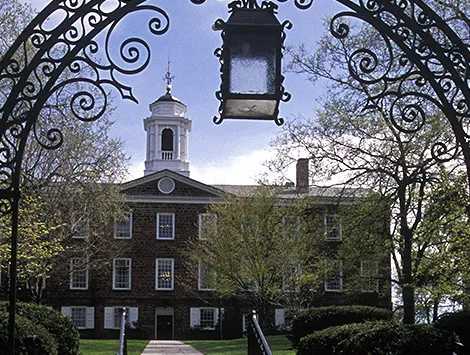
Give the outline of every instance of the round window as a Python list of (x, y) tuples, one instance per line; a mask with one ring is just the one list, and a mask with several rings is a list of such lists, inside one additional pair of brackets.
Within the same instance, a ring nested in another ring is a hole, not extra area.
[(159, 180), (158, 185), (158, 189), (161, 193), (168, 194), (169, 194), (174, 191), (175, 187), (175, 185), (174, 181), (170, 178), (163, 178)]

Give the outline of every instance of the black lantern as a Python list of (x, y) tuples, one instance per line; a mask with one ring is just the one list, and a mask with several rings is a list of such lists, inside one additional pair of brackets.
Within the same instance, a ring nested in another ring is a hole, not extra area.
[(218, 19), (214, 25), (214, 30), (222, 30), (223, 46), (214, 53), (220, 58), (221, 66), (221, 90), (216, 93), (216, 97), (221, 101), (219, 112), (221, 117), (214, 117), (214, 122), (218, 124), (225, 119), (240, 119), (273, 120), (278, 124), (283, 124), (283, 119), (278, 117), (280, 101), (289, 101), (290, 95), (284, 91), (282, 84), (284, 79), (281, 73), (281, 61), (283, 44), (285, 37), (284, 28), (292, 25), (287, 21), (281, 24), (275, 16), (276, 4), (265, 2), (260, 6), (254, 1), (236, 1), (228, 5), (232, 13), (227, 22)]

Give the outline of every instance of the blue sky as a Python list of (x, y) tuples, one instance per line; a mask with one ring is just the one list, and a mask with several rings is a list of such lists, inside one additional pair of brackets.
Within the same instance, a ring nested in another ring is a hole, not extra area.
[[(122, 79), (124, 83), (132, 87), (139, 104), (122, 100), (116, 96), (115, 125), (112, 133), (126, 141), (126, 153), (131, 156), (130, 178), (136, 178), (143, 175), (145, 155), (145, 133), (143, 127), (143, 119), (149, 115), (149, 104), (165, 93), (165, 83), (163, 79), (169, 55), (171, 62), (171, 72), (174, 77), (172, 94), (188, 105), (188, 116), (192, 121), (192, 129), (189, 140), (189, 154), (191, 178), (210, 184), (246, 184), (255, 183), (258, 174), (263, 171), (262, 164), (269, 156), (269, 143), (281, 130), (272, 122), (226, 120), (220, 125), (213, 124), (212, 119), (217, 113), (219, 103), (214, 94), (220, 87), (219, 63), (213, 52), (221, 43), (220, 32), (211, 31), (212, 24), (219, 18), (226, 20), (228, 16), (227, 9), (228, 0), (207, 0), (203, 5), (194, 5), (188, 0), (151, 0), (146, 3), (161, 7), (170, 16), (170, 29), (165, 35), (159, 36), (145, 37), (152, 48), (152, 57), (150, 65), (143, 73)], [(299, 10), (294, 7), (293, 0), (280, 4), (278, 17), (281, 22), (287, 19), (294, 24), (293, 29), (287, 32), (286, 45), (291, 46), (304, 43), (311, 49), (315, 49), (315, 43), (324, 31), (324, 18), (342, 10), (341, 5), (333, 0), (316, 0), (309, 10)], [(314, 86), (303, 76), (286, 72), (285, 89), (293, 95), (290, 103), (281, 103), (281, 116), (288, 120), (298, 114), (311, 117), (320, 89)], [(146, 25), (139, 16), (128, 18), (126, 28), (138, 35), (146, 31)], [(45, 0), (23, 0), (30, 2), (37, 10), (41, 10), (49, 1)]]

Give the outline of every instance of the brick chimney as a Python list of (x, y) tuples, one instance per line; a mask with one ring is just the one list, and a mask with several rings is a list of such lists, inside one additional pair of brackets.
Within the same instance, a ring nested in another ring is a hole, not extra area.
[(296, 169), (296, 184), (297, 190), (304, 190), (308, 188), (309, 186), (309, 159), (307, 158), (301, 158), (297, 160)]

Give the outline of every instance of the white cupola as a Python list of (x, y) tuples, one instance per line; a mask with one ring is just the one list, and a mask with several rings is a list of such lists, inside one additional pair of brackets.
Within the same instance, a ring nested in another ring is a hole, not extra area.
[(156, 100), (156, 101), (149, 105), (151, 116), (144, 119), (144, 128), (147, 133), (147, 148), (144, 175), (146, 175), (167, 169), (189, 177), (188, 146), (188, 138), (192, 121), (185, 117), (187, 110), (187, 106), (171, 94), (171, 85), (167, 84), (167, 93)]

